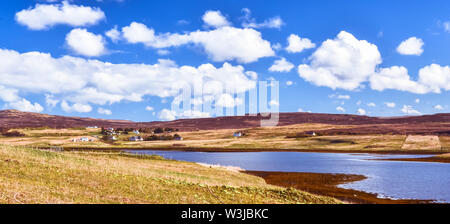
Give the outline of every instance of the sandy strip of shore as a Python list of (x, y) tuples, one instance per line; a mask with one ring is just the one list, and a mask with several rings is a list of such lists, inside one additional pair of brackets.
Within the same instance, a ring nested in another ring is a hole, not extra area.
[(224, 169), (229, 171), (236, 172), (241, 172), (245, 171), (245, 170), (239, 167), (235, 166), (224, 166), (217, 164), (198, 163), (196, 164), (198, 164), (205, 167), (214, 168)]

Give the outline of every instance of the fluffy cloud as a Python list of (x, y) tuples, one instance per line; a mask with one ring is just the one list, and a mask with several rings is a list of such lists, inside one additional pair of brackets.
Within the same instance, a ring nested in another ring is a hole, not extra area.
[(430, 91), (436, 93), (440, 93), (442, 88), (443, 89), (447, 91), (450, 90), (450, 67), (448, 66), (441, 66), (436, 64), (432, 64), (424, 67), (419, 70), (419, 80), (418, 82), (422, 85), (426, 86), (429, 90)]
[(412, 106), (408, 105), (404, 105), (402, 109), (401, 110), (404, 114), (413, 115), (420, 115), (421, 113), (413, 108)]
[(291, 71), (294, 67), (294, 65), (290, 62), (285, 59), (286, 58), (282, 58), (278, 60), (273, 61), (275, 62), (274, 63), (268, 70), (272, 72), (287, 72)]
[(33, 104), (29, 101), (25, 99), (22, 99), (20, 100), (8, 103), (6, 106), (10, 108), (16, 109), (21, 111), (30, 112), (41, 112), (43, 111), (43, 107), (40, 104), (36, 103)]
[[(143, 96), (149, 95), (163, 98), (178, 96), (184, 87), (193, 87), (195, 92), (201, 92), (205, 95), (213, 96), (222, 95), (225, 89), (233, 89), (240, 93), (250, 90), (256, 86), (256, 81), (252, 78), (257, 74), (246, 70), (241, 66), (233, 66), (225, 62), (222, 67), (216, 67), (211, 64), (204, 64), (197, 67), (189, 66), (179, 66), (169, 60), (161, 60), (157, 63), (152, 65), (142, 64), (115, 64), (69, 56), (54, 58), (49, 54), (37, 52), (19, 53), (14, 50), (0, 50), (0, 99), (6, 102), (19, 100), (20, 93), (51, 94), (54, 100), (62, 100), (62, 108), (69, 112), (88, 112), (92, 109), (89, 104), (103, 105), (117, 103), (125, 100), (136, 102), (141, 101)], [(195, 88), (200, 86), (205, 88)]]
[(34, 104), (27, 100), (18, 96), (19, 91), (17, 89), (5, 87), (0, 84), (0, 100), (6, 102), (5, 107), (10, 108), (16, 109), (21, 111), (32, 112), (39, 112), (43, 111), (43, 107), (39, 104), (38, 103), (34, 103)]
[(148, 106), (144, 109), (147, 111), (152, 111), (155, 109), (153, 107), (149, 106)]
[(433, 108), (436, 110), (443, 110), (444, 109), (443, 106), (442, 106), (438, 104), (439, 105), (435, 105)]
[(169, 50), (163, 49), (159, 49), (158, 51), (157, 49), (157, 54), (162, 56), (169, 55), (171, 52)]
[(402, 66), (393, 66), (389, 68), (382, 68), (376, 73), (370, 77), (370, 82), (371, 88), (375, 90), (382, 91), (386, 89), (392, 89), (422, 94), (428, 92), (428, 90), (425, 86), (414, 81), (410, 80), (410, 77), (406, 68)]
[(16, 89), (7, 88), (0, 85), (0, 99), (3, 101), (8, 102), (17, 101), (19, 99), (18, 92)]
[(16, 14), (15, 18), (17, 22), (28, 27), (29, 29), (36, 30), (40, 30), (47, 29), (51, 27), (59, 24), (63, 24), (73, 26), (84, 26), (97, 24), (101, 20), (105, 19), (105, 14), (101, 9), (97, 8), (93, 8), (84, 6), (72, 5), (66, 1), (63, 1), (62, 4), (38, 4), (33, 8), (23, 10), (17, 13)]
[(162, 109), (164, 110), (161, 110), (158, 116), (159, 119), (166, 121), (170, 121), (181, 118), (201, 118), (210, 117), (210, 114), (206, 112), (199, 111), (193, 110), (189, 110), (178, 113), (175, 111), (166, 109)]
[(176, 118), (176, 112), (171, 110), (165, 109), (164, 109), (159, 113), (158, 117), (160, 120), (169, 121), (175, 120)]
[(215, 105), (221, 107), (228, 107), (228, 108), (237, 106), (242, 104), (243, 102), (243, 100), (239, 98), (235, 98), (229, 94), (222, 94), (218, 96), (216, 100)]
[(96, 35), (87, 31), (86, 29), (81, 29), (77, 28), (72, 30), (71, 32), (67, 34), (66, 39), (66, 44), (76, 53), (82, 55), (91, 57), (96, 56), (100, 56), (106, 52), (104, 45), (104, 38), (100, 35)]
[(441, 66), (437, 64), (431, 64), (420, 69), (418, 73), (418, 80), (416, 81), (411, 80), (406, 68), (402, 66), (393, 66), (389, 68), (384, 68), (380, 69), (370, 77), (371, 88), (377, 90), (382, 91), (386, 89), (393, 89), (402, 91), (406, 91), (418, 94), (424, 94), (432, 92), (435, 93), (439, 93), (443, 90), (447, 91), (450, 90), (450, 66)]
[(212, 116), (207, 112), (198, 111), (194, 110), (186, 110), (188, 111), (184, 111), (180, 114), (177, 114), (177, 117), (180, 118), (204, 118)]
[(367, 106), (372, 107), (376, 107), (376, 104), (372, 102), (371, 102), (367, 104)]
[(335, 109), (340, 112), (345, 112), (345, 109), (343, 107), (339, 106)]
[(90, 105), (86, 104), (76, 103), (72, 105), (68, 105), (70, 104), (65, 101), (62, 101), (61, 106), (62, 110), (69, 113), (71, 112), (86, 113), (91, 111), (92, 109), (92, 107)]
[(236, 60), (242, 63), (248, 63), (256, 61), (260, 58), (274, 55), (270, 42), (261, 38), (261, 33), (253, 29), (244, 29), (227, 26), (208, 31), (196, 31), (184, 34), (169, 33), (163, 34), (155, 34), (154, 30), (141, 23), (132, 22), (130, 25), (122, 28), (123, 38), (130, 43), (141, 43), (149, 47), (156, 48), (162, 48), (175, 47), (191, 43), (201, 46), (213, 61), (221, 61)]
[(422, 54), (423, 52), (423, 47), (424, 43), (421, 38), (412, 37), (408, 39), (400, 43), (401, 44), (397, 47), (397, 51), (399, 54), (406, 55), (414, 55), (418, 56)]
[(357, 113), (360, 115), (366, 115), (366, 111), (364, 109), (360, 108), (357, 110)]
[(207, 54), (215, 61), (237, 60), (238, 62), (247, 63), (254, 62), (263, 57), (273, 56), (274, 53), (269, 42), (263, 39), (258, 31), (251, 29), (242, 29), (231, 27), (224, 27), (207, 32), (197, 31), (190, 34), (191, 40), (192, 42), (203, 46)]
[(244, 20), (242, 24), (243, 27), (248, 28), (273, 28), (280, 29), (284, 24), (283, 20), (278, 16), (270, 18), (266, 20), (265, 20), (261, 23), (257, 23), (255, 19), (251, 17), (251, 12), (248, 8), (244, 8), (242, 11), (244, 12)]
[(351, 97), (348, 95), (332, 94), (328, 96), (330, 97), (328, 98), (336, 99), (349, 100)]
[(397, 105), (393, 102), (386, 102), (384, 103), (387, 107), (392, 108), (393, 108)]
[(51, 108), (55, 107), (59, 102), (59, 100), (55, 99), (54, 100), (54, 96), (50, 94), (45, 94), (45, 101), (47, 106)]
[(106, 32), (105, 33), (106, 36), (111, 39), (112, 42), (117, 43), (121, 38), (121, 34), (119, 30), (118, 31), (117, 26), (114, 27), (114, 28)]
[[(409, 92), (418, 94), (435, 93), (439, 93), (443, 90), (447, 91), (450, 90), (450, 67), (433, 64), (424, 67), (419, 70), (417, 81), (411, 79), (407, 69), (402, 66), (394, 66), (386, 68), (380, 68), (376, 67), (382, 62), (381, 56), (376, 45), (374, 45), (364, 40), (359, 40), (349, 33), (341, 31), (335, 39), (324, 41), (321, 45), (312, 55), (309, 59), (311, 64), (305, 64), (299, 65), (298, 70), (300, 77), (318, 86), (326, 86), (333, 89), (340, 88), (348, 90), (353, 90), (363, 87), (363, 83), (369, 81), (371, 89), (382, 91), (389, 89)], [(411, 49), (416, 45), (416, 53), (420, 55), (419, 49), (423, 47), (423, 42), (419, 39), (413, 37), (403, 42), (399, 48), (401, 52), (406, 53), (406, 49)]]
[(324, 41), (318, 49), (314, 52), (310, 58), (310, 64), (303, 64), (298, 67), (298, 72), (300, 76), (307, 81), (319, 86), (326, 86), (333, 89), (340, 88), (348, 90), (354, 90), (361, 86), (361, 83), (367, 80), (375, 71), (376, 66), (382, 62), (381, 56), (376, 45), (370, 43), (364, 40), (358, 40), (351, 34), (342, 30), (335, 39)]
[(286, 47), (286, 51), (290, 53), (299, 53), (306, 49), (314, 48), (316, 45), (313, 43), (307, 38), (300, 38), (298, 35), (292, 34), (288, 37), (288, 46)]
[(99, 114), (110, 115), (112, 114), (112, 111), (108, 109), (103, 108), (100, 107), (100, 109), (99, 107), (97, 111)]
[(289, 86), (293, 85), (293, 82), (289, 80), (290, 81), (286, 81), (286, 85)]
[(230, 24), (220, 11), (206, 11), (202, 18), (203, 22), (208, 26), (218, 28), (218, 27), (229, 26)]
[(270, 106), (279, 106), (279, 102), (275, 100), (271, 100), (269, 103)]

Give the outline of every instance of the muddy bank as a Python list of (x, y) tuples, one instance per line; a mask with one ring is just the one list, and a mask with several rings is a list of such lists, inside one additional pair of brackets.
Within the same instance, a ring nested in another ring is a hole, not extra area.
[(253, 171), (242, 171), (245, 173), (261, 177), (269, 184), (289, 188), (291, 187), (300, 190), (319, 195), (333, 197), (345, 202), (363, 204), (409, 204), (432, 203), (432, 200), (397, 200), (378, 198), (376, 194), (369, 193), (350, 189), (345, 189), (337, 187), (338, 185), (366, 179), (366, 177), (362, 175), (332, 174), (310, 173), (286, 172), (275, 172)]
[(432, 156), (434, 157), (416, 158), (404, 158), (386, 159), (372, 159), (375, 160), (394, 161), (400, 161), (417, 162), (429, 162), (446, 163), (450, 163), (450, 158), (448, 157)]

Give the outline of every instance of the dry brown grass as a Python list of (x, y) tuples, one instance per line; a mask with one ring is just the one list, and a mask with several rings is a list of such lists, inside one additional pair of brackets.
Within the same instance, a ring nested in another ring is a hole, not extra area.
[[(23, 137), (0, 138), (0, 144), (47, 147), (50, 146), (60, 146), (73, 148), (172, 148), (177, 146), (191, 148), (198, 148), (203, 149), (208, 148), (242, 150), (253, 150), (257, 149), (266, 150), (294, 150), (299, 151), (304, 150), (309, 151), (313, 150), (342, 151), (377, 152), (388, 151), (392, 152), (405, 150), (418, 152), (422, 151), (429, 152), (436, 150), (441, 150), (436, 137), (425, 138), (419, 137), (411, 137), (405, 142), (407, 135), (343, 135), (321, 136), (298, 138), (287, 138), (287, 136), (295, 136), (296, 133), (301, 133), (307, 131), (317, 131), (336, 128), (351, 128), (356, 126), (316, 124), (298, 124), (294, 125), (275, 127), (253, 128), (243, 129), (239, 130), (245, 133), (244, 137), (236, 138), (232, 136), (234, 132), (238, 130), (232, 129), (198, 131), (188, 132), (178, 132), (185, 139), (182, 141), (163, 141), (131, 142), (127, 141), (129, 136), (120, 136), (118, 141), (113, 144), (101, 141), (89, 142), (72, 142), (71, 139), (86, 136), (99, 135), (100, 129), (73, 130), (69, 129), (57, 130), (58, 129), (42, 130), (37, 130), (17, 129), (27, 135)], [(450, 151), (450, 137), (440, 137), (443, 151)], [(62, 136), (55, 136), (53, 135), (61, 130)]]
[(24, 147), (0, 146), (0, 199), (0, 203), (340, 203), (336, 200), (331, 198), (318, 196), (296, 190), (288, 189), (267, 185), (263, 179), (237, 172), (233, 172), (220, 168), (211, 168), (192, 163), (165, 160), (157, 156), (141, 156), (118, 153), (92, 152), (57, 152), (45, 151)]

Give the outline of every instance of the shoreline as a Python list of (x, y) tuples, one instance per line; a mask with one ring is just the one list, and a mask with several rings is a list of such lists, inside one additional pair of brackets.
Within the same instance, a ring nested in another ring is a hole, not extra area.
[[(444, 151), (417, 150), (372, 150), (374, 151), (366, 150), (343, 150), (321, 149), (313, 150), (315, 149), (278, 149), (256, 148), (248, 148), (244, 149), (236, 148), (219, 148), (211, 147), (207, 148), (191, 147), (152, 147), (148, 148), (118, 147), (61, 147), (66, 151), (117, 151), (130, 150), (143, 151), (147, 150), (154, 151), (174, 151), (197, 152), (300, 152), (323, 153), (356, 153), (379, 154), (389, 154), (430, 155), (437, 155), (441, 154), (448, 153), (448, 151), (442, 152)], [(36, 147), (42, 149), (47, 149), (52, 147)]]
[(373, 160), (390, 161), (398, 161), (415, 162), (425, 162), (442, 163), (450, 163), (450, 158), (444, 158), (436, 156), (432, 156), (434, 157), (416, 158), (401, 158), (383, 159), (370, 159)]
[(377, 194), (350, 189), (340, 188), (339, 185), (356, 181), (360, 181), (368, 178), (362, 175), (346, 174), (314, 173), (298, 172), (277, 172), (255, 171), (241, 171), (244, 173), (260, 177), (264, 179), (268, 184), (288, 188), (292, 188), (318, 195), (332, 197), (347, 203), (366, 204), (427, 204), (436, 202), (431, 200), (399, 199), (397, 200), (386, 198), (378, 198)]

